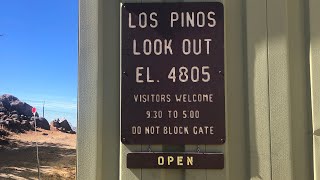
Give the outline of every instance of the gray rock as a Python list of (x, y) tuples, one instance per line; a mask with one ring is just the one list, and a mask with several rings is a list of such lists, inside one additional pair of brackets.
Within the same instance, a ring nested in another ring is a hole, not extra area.
[(49, 123), (45, 118), (41, 117), (40, 117), (38, 122), (37, 120), (37, 126), (41, 128), (46, 130), (50, 130), (50, 126)]
[(8, 110), (11, 110), (11, 102), (14, 101), (18, 100), (19, 99), (13, 96), (8, 94), (3, 94), (5, 95), (0, 96), (0, 102), (2, 103), (3, 107), (4, 107)]
[(32, 129), (31, 124), (26, 120), (22, 120), (21, 125), (21, 129), (26, 130), (24, 131), (28, 131)]
[(29, 121), (30, 127), (31, 130), (35, 130), (35, 127), (34, 129), (35, 125), (34, 121)]
[(21, 122), (17, 120), (11, 119), (6, 119), (5, 121), (5, 125), (10, 131), (18, 133), (24, 132), (23, 131), (21, 128)]
[(20, 115), (20, 119), (24, 119), (22, 120), (28, 119), (26, 116), (22, 115)]
[(69, 131), (73, 130), (72, 129), (69, 123), (65, 118), (64, 121), (63, 119), (60, 123), (60, 127), (66, 132)]
[(13, 120), (9, 118), (8, 117), (5, 121), (6, 125), (9, 126), (13, 124)]
[(0, 107), (0, 112), (2, 112), (7, 113), (7, 109), (4, 107)]
[(20, 120), (20, 116), (17, 114), (13, 114), (13, 116), (12, 114), (10, 118), (18, 120)]
[(0, 118), (3, 120), (6, 120), (8, 117), (8, 115), (4, 115)]
[(3, 129), (0, 129), (0, 137), (8, 136), (9, 134), (9, 132)]
[[(10, 144), (8, 140), (6, 139), (0, 139), (0, 145), (5, 146), (9, 145)], [(1, 137), (2, 135), (2, 130), (0, 133)], [(4, 136), (4, 135), (3, 134), (3, 136)]]
[[(40, 128), (47, 130), (50, 130), (50, 126), (48, 122), (45, 118), (41, 117), (40, 118), (38, 117), (35, 118), (36, 120), (36, 125), (39, 129)], [(31, 120), (34, 121), (34, 116), (33, 118), (32, 116)]]
[(51, 122), (51, 125), (57, 129), (58, 130), (62, 132), (73, 134), (77, 133), (72, 129), (72, 127), (69, 122), (65, 119), (64, 118), (60, 120), (58, 119), (56, 119)]
[(59, 119), (56, 119), (54, 120), (50, 123), (53, 127), (58, 128), (60, 128), (60, 124)]

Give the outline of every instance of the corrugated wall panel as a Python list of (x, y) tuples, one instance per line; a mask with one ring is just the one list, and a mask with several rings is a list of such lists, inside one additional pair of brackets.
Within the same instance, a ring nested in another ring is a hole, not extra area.
[(246, 46), (246, 53), (247, 61), (246, 68), (247, 72), (248, 96), (248, 118), (249, 124), (248, 128), (249, 132), (250, 162), (250, 175), (251, 179), (271, 179), (271, 170), (270, 143), (271, 139), (270, 134), (270, 120), (269, 97), (268, 63), (268, 53), (267, 48), (268, 44), (267, 20), (267, 0), (247, 0), (246, 3)]
[(305, 27), (305, 1), (295, 0), (280, 1), (276, 0), (269, 0), (267, 7), (268, 18), (267, 22), (268, 34), (268, 48), (270, 104), (271, 146), (272, 179), (278, 180), (285, 179), (312, 179), (312, 159), (310, 155), (312, 154), (311, 145), (311, 138), (310, 131), (311, 125), (309, 92), (308, 63), (308, 59), (306, 54), (307, 46)]
[[(119, 94), (120, 54), (120, 1), (88, 0), (80, 0), (79, 87), (78, 149), (78, 179), (112, 179), (132, 180), (136, 179), (147, 180), (206, 180), (210, 179), (227, 180), (268, 179), (279, 180), (310, 179), (320, 180), (320, 122), (320, 23), (318, 23), (320, 15), (320, 1), (316, 0), (219, 0), (224, 4), (225, 16), (225, 57), (226, 125), (227, 139), (225, 145), (200, 145), (201, 152), (225, 152), (225, 170), (168, 170), (126, 169), (126, 154), (130, 152), (148, 151), (149, 147), (145, 145), (123, 145), (119, 140), (120, 116)], [(197, 145), (179, 146), (162, 146), (151, 146), (151, 151), (196, 151)], [(125, 2), (174, 2), (167, 0), (125, 0)]]
[[(97, 102), (98, 96), (98, 61), (99, 63), (98, 51), (98, 0), (93, 0), (88, 3), (82, 0), (79, 4), (80, 19), (79, 24), (79, 60), (78, 67), (79, 71), (78, 76), (78, 103), (77, 144), (77, 177), (80, 179), (95, 179), (100, 175), (98, 160), (98, 126), (98, 106)], [(80, 105), (85, 102), (87, 105)], [(90, 121), (85, 121), (88, 119), (93, 119)]]
[(320, 25), (319, 21), (320, 15), (320, 0), (310, 0), (309, 3), (310, 23), (309, 21), (310, 27), (310, 61), (311, 83), (311, 91), (312, 109), (313, 131), (312, 130), (313, 138), (313, 150), (314, 180), (320, 180)]

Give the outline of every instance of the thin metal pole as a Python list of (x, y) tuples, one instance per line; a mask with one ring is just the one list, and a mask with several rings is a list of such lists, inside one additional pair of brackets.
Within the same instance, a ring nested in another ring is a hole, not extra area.
[[(37, 140), (35, 140), (36, 146), (37, 161), (38, 175), (38, 179), (40, 180), (40, 168), (39, 153)], [(35, 136), (37, 132), (36, 126), (37, 128), (36, 123), (35, 113), (34, 112), (34, 116), (35, 128)]]

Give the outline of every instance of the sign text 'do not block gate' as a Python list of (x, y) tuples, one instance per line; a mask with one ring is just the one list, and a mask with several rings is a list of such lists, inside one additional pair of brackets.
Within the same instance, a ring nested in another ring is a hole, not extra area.
[(121, 57), (122, 61), (121, 94), (121, 142), (127, 144), (223, 144), (225, 140), (225, 112), (224, 79), (224, 25), (223, 4), (215, 2), (210, 3), (126, 3), (122, 5), (122, 42)]

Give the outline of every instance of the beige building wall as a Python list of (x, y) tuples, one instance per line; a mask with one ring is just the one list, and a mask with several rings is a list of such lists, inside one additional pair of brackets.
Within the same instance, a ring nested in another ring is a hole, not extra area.
[[(79, 66), (78, 157), (77, 179), (84, 180), (190, 180), (246, 180), (250, 179), (277, 180), (320, 180), (320, 22), (320, 0), (220, 0), (224, 4), (225, 22), (225, 63), (226, 143), (222, 145), (200, 145), (201, 152), (223, 152), (225, 156), (225, 168), (221, 170), (209, 170), (135, 169), (126, 169), (126, 154), (130, 152), (148, 151), (148, 147), (144, 145), (123, 145), (120, 141), (120, 30), (120, 2), (113, 0), (80, 0), (79, 31)], [(151, 146), (153, 151), (172, 151), (185, 152), (196, 151), (197, 145), (175, 146), (160, 146)], [(152, 0), (126, 0), (122, 2), (186, 2), (188, 1)]]

